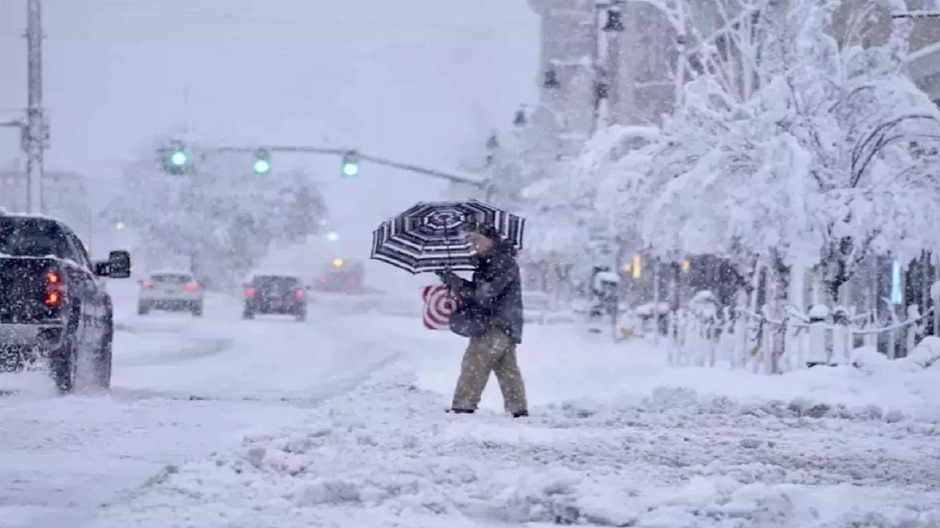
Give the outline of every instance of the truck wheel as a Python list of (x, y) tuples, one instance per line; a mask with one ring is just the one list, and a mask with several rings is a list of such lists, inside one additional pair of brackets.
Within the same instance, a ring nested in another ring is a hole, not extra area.
[(96, 352), (93, 358), (93, 377), (96, 387), (102, 389), (106, 390), (110, 388), (112, 369), (112, 354), (113, 332), (109, 331), (104, 338), (99, 348)]
[(68, 333), (60, 346), (50, 354), (50, 373), (58, 391), (62, 395), (70, 393), (73, 389), (77, 371), (77, 349), (72, 334)]
[(192, 315), (195, 317), (202, 317), (203, 315), (203, 306), (202, 302), (198, 302), (193, 304), (191, 310)]
[(254, 318), (254, 312), (246, 308), (243, 312), (242, 318), (246, 320), (250, 320)]
[(306, 320), (307, 316), (306, 311), (301, 311), (303, 312), (299, 312), (296, 316), (296, 321), (301, 322), (307, 321)]
[(138, 305), (138, 315), (146, 315), (150, 312), (150, 307), (146, 304), (142, 302), (141, 301)]

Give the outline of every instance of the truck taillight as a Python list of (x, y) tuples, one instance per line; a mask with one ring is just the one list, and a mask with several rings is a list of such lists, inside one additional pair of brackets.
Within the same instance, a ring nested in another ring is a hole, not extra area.
[(47, 306), (53, 307), (59, 305), (61, 302), (61, 293), (57, 290), (50, 290), (45, 293), (44, 304)]
[(151, 289), (153, 286), (152, 282), (147, 280), (144, 280), (141, 284), (142, 288), (145, 289)]
[(199, 285), (196, 281), (192, 281), (187, 283), (183, 288), (187, 291), (195, 291), (199, 289)]
[(304, 290), (302, 289), (297, 289), (295, 293), (295, 297), (298, 299), (303, 299), (304, 297)]
[(255, 288), (251, 287), (247, 288), (246, 287), (245, 293), (246, 297), (250, 297), (248, 298), (254, 297), (256, 292)]
[(45, 285), (44, 304), (49, 307), (54, 307), (60, 305), (64, 296), (64, 288), (63, 277), (58, 271), (50, 270), (45, 273)]

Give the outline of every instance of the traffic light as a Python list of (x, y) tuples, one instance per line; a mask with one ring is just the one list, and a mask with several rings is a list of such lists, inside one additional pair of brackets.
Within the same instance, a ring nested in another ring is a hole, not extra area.
[(343, 155), (342, 166), (342, 173), (344, 177), (351, 178), (357, 177), (359, 174), (359, 157), (357, 152), (353, 151), (348, 151)]
[(183, 174), (189, 170), (191, 162), (190, 156), (183, 142), (179, 141), (173, 141), (168, 148), (164, 148), (160, 150), (161, 161), (165, 170), (173, 174)]
[(269, 173), (272, 167), (270, 159), (270, 153), (265, 149), (258, 149), (254, 154), (254, 159), (252, 167), (254, 171), (257, 175), (265, 175)]

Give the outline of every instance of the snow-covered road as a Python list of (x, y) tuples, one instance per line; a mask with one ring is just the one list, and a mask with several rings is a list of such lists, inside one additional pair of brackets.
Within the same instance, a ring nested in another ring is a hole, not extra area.
[(717, 368), (668, 368), (663, 350), (643, 341), (615, 345), (562, 325), (530, 325), (519, 356), (530, 397), (532, 418), (512, 420), (501, 413), (499, 391), (492, 383), (477, 415), (445, 415), (464, 342), (450, 333), (425, 331), (407, 304), (392, 299), (323, 297), (312, 305), (309, 323), (273, 319), (241, 322), (236, 302), (219, 300), (202, 321), (185, 316), (121, 317), (115, 367), (115, 388), (110, 394), (58, 398), (29, 393), (0, 400), (0, 527), (149, 528), (439, 527), (579, 524), (595, 526), (789, 528), (885, 527), (936, 528), (940, 525), (940, 364), (924, 369), (904, 360), (806, 371), (771, 377)]
[(81, 526), (101, 504), (119, 500), (123, 491), (135, 488), (168, 465), (238, 446), (244, 436), (302, 424), (309, 408), (358, 384), (368, 373), (394, 359), (397, 350), (388, 346), (377, 347), (355, 330), (356, 318), (328, 303), (312, 302), (308, 321), (299, 323), (290, 318), (259, 318), (253, 321), (241, 321), (238, 301), (218, 296), (208, 299), (204, 320), (185, 315), (157, 313), (144, 317), (136, 316), (133, 286), (114, 287), (117, 324), (114, 352), (113, 387), (109, 394), (80, 394), (62, 398), (53, 395), (50, 383), (42, 373), (0, 377), (0, 388), (15, 389), (15, 394), (0, 398), (0, 527)]

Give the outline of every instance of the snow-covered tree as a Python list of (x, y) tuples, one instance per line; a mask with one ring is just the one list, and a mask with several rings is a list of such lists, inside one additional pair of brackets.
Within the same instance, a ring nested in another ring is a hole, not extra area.
[[(853, 274), (855, 265), (873, 252), (913, 255), (936, 244), (935, 230), (928, 227), (940, 218), (940, 194), (929, 171), (931, 149), (923, 146), (940, 138), (937, 110), (899, 69), (899, 37), (883, 46), (864, 50), (854, 47), (842, 49), (827, 33), (832, 14), (843, 5), (839, 0), (793, 0), (755, 12), (746, 25), (729, 27), (725, 32), (733, 42), (745, 42), (760, 61), (753, 62), (754, 83), (750, 94), (713, 67), (685, 86), (683, 106), (665, 120), (658, 140), (613, 162), (597, 163), (612, 151), (588, 149), (582, 157), (581, 170), (572, 171), (560, 187), (566, 191), (557, 201), (581, 198), (583, 211), (595, 211), (602, 217), (611, 214), (604, 205), (615, 208), (620, 225), (639, 225), (642, 238), (653, 252), (672, 259), (681, 254), (714, 253), (733, 262), (742, 280), (762, 260), (781, 282), (777, 292), (784, 296), (791, 267), (822, 266), (832, 295)], [(599, 200), (587, 190), (588, 182), (627, 194), (624, 198)]]
[(262, 257), (273, 244), (288, 243), (317, 232), (327, 212), (324, 201), (311, 177), (300, 169), (279, 169), (265, 176), (254, 175), (250, 167), (250, 157), (238, 154), (194, 153), (194, 166), (191, 174), (175, 175), (165, 173), (153, 154), (160, 141), (143, 149), (143, 156), (126, 168), (122, 191), (109, 209), (141, 233), (144, 252), (152, 265), (183, 260), (189, 262), (195, 272), (205, 280), (212, 279), (221, 283), (237, 281)]

